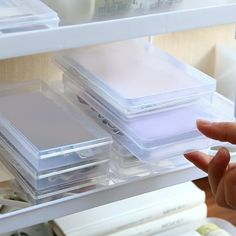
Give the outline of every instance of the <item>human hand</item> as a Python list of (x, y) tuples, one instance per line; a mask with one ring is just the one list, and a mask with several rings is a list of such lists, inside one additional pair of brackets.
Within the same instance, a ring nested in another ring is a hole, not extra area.
[[(236, 163), (230, 163), (230, 156), (229, 151), (225, 148), (221, 148), (214, 157), (210, 157), (210, 156), (201, 152), (194, 152), (186, 154), (184, 156), (196, 166), (208, 174), (208, 178), (211, 189), (216, 201), (218, 205), (229, 208), (236, 209)], [(198, 129), (205, 135), (210, 138), (215, 139), (220, 141), (229, 142), (236, 145), (236, 123), (230, 122), (226, 122), (218, 123), (214, 122), (212, 123), (207, 121), (199, 120), (197, 124)]]

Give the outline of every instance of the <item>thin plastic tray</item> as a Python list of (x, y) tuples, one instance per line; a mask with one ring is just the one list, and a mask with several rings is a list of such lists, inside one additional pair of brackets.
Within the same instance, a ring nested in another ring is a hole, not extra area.
[(1, 137), (0, 141), (0, 148), (1, 158), (4, 158), (5, 162), (9, 162), (23, 177), (36, 191), (63, 186), (70, 183), (77, 182), (85, 181), (93, 178), (101, 176), (108, 175), (109, 171), (109, 159), (104, 159), (105, 155), (100, 156), (96, 157), (98, 158), (81, 160), (81, 162), (74, 165), (68, 166), (65, 168), (60, 168), (52, 169), (49, 171), (37, 172), (37, 170), (32, 167), (29, 162), (26, 161), (14, 147), (10, 147)]
[(194, 68), (179, 61), (168, 54), (156, 48), (145, 40), (140, 39), (84, 48), (63, 53), (56, 58), (57, 64), (69, 75), (81, 83), (87, 89), (89, 93), (97, 96), (105, 105), (109, 104), (110, 109), (124, 119), (126, 119), (146, 114), (161, 109), (171, 108), (174, 106), (180, 106), (205, 95), (211, 98), (216, 86), (215, 80)]
[(41, 29), (54, 27), (58, 26), (59, 20), (57, 13), (52, 10), (39, 0), (0, 0), (0, 32), (5, 33), (24, 31)]
[(3, 87), (3, 85), (0, 90), (0, 128), (1, 136), (5, 138), (29, 163), (38, 171), (49, 170), (72, 165), (78, 163), (87, 158), (88, 160), (96, 158), (96, 155), (109, 155), (109, 150), (112, 142), (112, 138), (89, 118), (70, 103), (62, 96), (56, 93), (51, 89), (43, 81), (32, 81), (30, 82), (24, 82)]
[(112, 134), (114, 139), (125, 147), (129, 151), (138, 158), (144, 162), (156, 162), (168, 158), (180, 155), (193, 150), (199, 150), (208, 148), (214, 144), (215, 142), (205, 137), (197, 130), (196, 123), (196, 119), (225, 120), (231, 121), (235, 118), (221, 110), (213, 109), (214, 116), (212, 116), (210, 111), (213, 106), (206, 101), (201, 99), (184, 107), (162, 112), (129, 122), (123, 122), (114, 114), (93, 97), (92, 97), (80, 87), (76, 87), (67, 80), (67, 82), (64, 81), (66, 86), (65, 91), (72, 102), (76, 103), (88, 113), (93, 119), (99, 123)]

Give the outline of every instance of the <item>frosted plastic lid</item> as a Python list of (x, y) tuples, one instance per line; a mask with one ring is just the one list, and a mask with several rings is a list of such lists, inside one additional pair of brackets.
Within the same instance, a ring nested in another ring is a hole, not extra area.
[(66, 101), (63, 97), (57, 94), (44, 83), (39, 81), (16, 84), (0, 90), (0, 132), (30, 161), (32, 165), (38, 168), (39, 160), (44, 161), (51, 158), (59, 156), (66, 158), (69, 153), (76, 152), (80, 150), (90, 149), (97, 146), (105, 145), (111, 143), (111, 137), (71, 104)]
[(27, 30), (34, 29), (33, 27), (43, 28), (47, 28), (53, 26), (58, 26), (59, 19), (56, 13), (39, 0), (0, 0), (0, 30), (5, 33), (15, 31), (13, 30), (17, 28), (21, 28)]
[(183, 100), (191, 98), (198, 98), (201, 94), (208, 93), (215, 90), (215, 80), (190, 66), (184, 64), (180, 62), (166, 53), (156, 48), (151, 44), (142, 39), (133, 40), (89, 47), (71, 51), (64, 53), (55, 60), (62, 66), (67, 73), (73, 74), (76, 78), (89, 87), (96, 93), (117, 109), (127, 115), (135, 114), (165, 106), (173, 106)]

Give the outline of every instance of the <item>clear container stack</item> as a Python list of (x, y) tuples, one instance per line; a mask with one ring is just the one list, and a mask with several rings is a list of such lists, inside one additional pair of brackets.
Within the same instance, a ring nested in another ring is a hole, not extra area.
[[(177, 159), (185, 153), (191, 150), (201, 150), (213, 145), (213, 141), (205, 137), (197, 130), (196, 119), (218, 120), (217, 113), (213, 108), (212, 101), (216, 86), (215, 80), (196, 69), (179, 61), (156, 47), (144, 39), (133, 40), (93, 46), (76, 50), (63, 52), (56, 57), (56, 62), (64, 72), (64, 82), (65, 92), (70, 100), (81, 108), (108, 131), (113, 136), (114, 140), (121, 148), (113, 147), (113, 170), (119, 177), (126, 176), (120, 172), (123, 161), (127, 162), (132, 159), (131, 164), (141, 162), (141, 169), (145, 170), (141, 175), (148, 173), (153, 169), (159, 171), (162, 162), (168, 164), (162, 169), (180, 168), (186, 165), (186, 160), (175, 165)], [(126, 173), (132, 170), (126, 168)]]
[(71, 103), (67, 101), (64, 97), (53, 90), (45, 83), (41, 81), (31, 81), (5, 86), (0, 88), (0, 152), (1, 160), (10, 170), (14, 175), (16, 179), (28, 195), (29, 199), (32, 203), (38, 203), (69, 195), (73, 193), (85, 191), (109, 184), (109, 162), (112, 139), (110, 135), (98, 126), (88, 117)]

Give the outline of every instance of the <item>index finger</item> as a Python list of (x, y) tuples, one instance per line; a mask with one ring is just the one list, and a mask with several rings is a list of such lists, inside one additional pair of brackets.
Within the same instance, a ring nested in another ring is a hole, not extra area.
[(207, 173), (208, 173), (208, 167), (210, 162), (211, 162), (212, 159), (213, 158), (208, 155), (202, 152), (196, 151), (195, 152), (187, 153), (183, 155), (196, 166), (200, 169)]
[(231, 144), (236, 144), (236, 123), (232, 122), (211, 122), (203, 120), (198, 120), (197, 122), (197, 126), (200, 131), (205, 135), (210, 138), (221, 141), (228, 142), (233, 143)]

